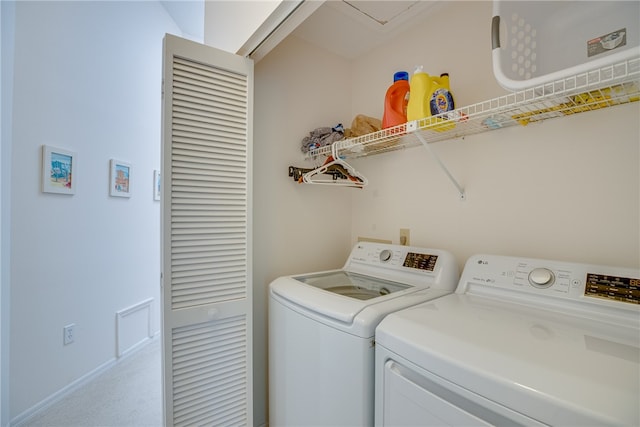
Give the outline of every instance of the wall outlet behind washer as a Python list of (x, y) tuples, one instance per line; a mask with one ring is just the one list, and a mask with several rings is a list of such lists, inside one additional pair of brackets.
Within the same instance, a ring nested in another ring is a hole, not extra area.
[(401, 228), (400, 231), (400, 235), (399, 239), (400, 245), (407, 246), (411, 245), (410, 244), (410, 229), (406, 228)]

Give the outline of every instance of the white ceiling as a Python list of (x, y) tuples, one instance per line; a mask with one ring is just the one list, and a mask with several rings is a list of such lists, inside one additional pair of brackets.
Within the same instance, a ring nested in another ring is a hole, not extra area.
[(161, 0), (160, 3), (185, 35), (191, 36), (196, 40), (204, 41), (204, 0)]
[(320, 46), (346, 58), (354, 58), (371, 51), (390, 37), (400, 33), (423, 18), (439, 0), (399, 1), (331, 0), (326, 2), (293, 32), (294, 35), (312, 44)]
[[(346, 58), (355, 58), (372, 50), (390, 37), (400, 33), (420, 20), (438, 3), (443, 0), (415, 0), (411, 1), (393, 0), (380, 1), (358, 0), (328, 0), (294, 31), (294, 35), (312, 44), (320, 46)], [(184, 33), (201, 42), (204, 38), (204, 0), (161, 0), (160, 2)]]

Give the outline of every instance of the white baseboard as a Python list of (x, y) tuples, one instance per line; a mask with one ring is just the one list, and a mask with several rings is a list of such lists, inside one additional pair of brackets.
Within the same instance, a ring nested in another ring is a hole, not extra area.
[(113, 358), (59, 390), (11, 420), (10, 426), (18, 427), (33, 417), (61, 400), (66, 396), (100, 375), (105, 372), (116, 364), (118, 360)]
[(157, 331), (149, 337), (128, 349), (122, 357), (115, 357), (104, 363), (51, 395), (12, 419), (9, 423), (9, 427), (19, 427), (38, 415), (43, 411), (56, 404), (67, 396), (94, 379), (123, 361), (151, 342), (159, 336), (161, 332)]

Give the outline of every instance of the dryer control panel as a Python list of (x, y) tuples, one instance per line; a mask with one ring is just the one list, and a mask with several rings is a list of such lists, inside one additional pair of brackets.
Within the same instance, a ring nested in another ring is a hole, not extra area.
[(585, 295), (588, 296), (596, 297), (640, 304), (640, 279), (636, 278), (607, 275), (592, 273), (588, 273), (586, 278)]
[(464, 293), (484, 290), (499, 296), (502, 291), (505, 295), (517, 293), (527, 294), (532, 296), (551, 297), (576, 300), (602, 301), (640, 305), (640, 270), (634, 269), (524, 258), (489, 255), (475, 255), (467, 261), (456, 293)]

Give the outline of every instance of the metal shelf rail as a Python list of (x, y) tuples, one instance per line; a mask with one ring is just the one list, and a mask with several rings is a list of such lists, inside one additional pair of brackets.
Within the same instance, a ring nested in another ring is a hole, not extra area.
[[(423, 144), (435, 156), (428, 144), (512, 126), (524, 126), (531, 123), (632, 102), (640, 101), (640, 57), (635, 57), (629, 60), (596, 69), (534, 87), (468, 106), (435, 116), (425, 118), (357, 137), (334, 142), (335, 147), (329, 146), (320, 147), (307, 153), (306, 158), (311, 159), (332, 155), (332, 151), (345, 160), (393, 151)], [(454, 184), (464, 200), (464, 191), (436, 155), (437, 160)]]

